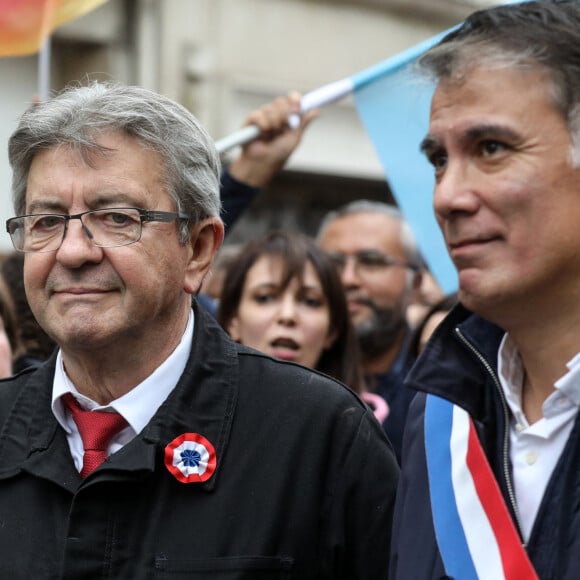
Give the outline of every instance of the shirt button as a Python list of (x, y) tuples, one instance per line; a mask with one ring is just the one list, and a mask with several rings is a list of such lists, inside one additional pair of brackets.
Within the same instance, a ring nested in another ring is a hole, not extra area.
[(530, 466), (535, 464), (537, 460), (538, 456), (536, 452), (532, 451), (531, 451), (526, 454), (526, 461)]
[(525, 428), (525, 427), (522, 423), (518, 422), (515, 427), (516, 427), (516, 431), (519, 433), (523, 431)]

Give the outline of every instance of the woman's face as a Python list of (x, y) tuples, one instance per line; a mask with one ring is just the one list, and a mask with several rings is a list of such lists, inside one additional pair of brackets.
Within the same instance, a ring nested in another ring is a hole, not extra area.
[(234, 340), (277, 358), (299, 363), (308, 367), (315, 368), (324, 350), (330, 347), (336, 338), (330, 331), (330, 314), (329, 307), (318, 276), (312, 264), (308, 262), (305, 267), (303, 279), (292, 278), (286, 288), (280, 288), (284, 264), (279, 257), (266, 255), (258, 259), (247, 273), (237, 313), (226, 328)]

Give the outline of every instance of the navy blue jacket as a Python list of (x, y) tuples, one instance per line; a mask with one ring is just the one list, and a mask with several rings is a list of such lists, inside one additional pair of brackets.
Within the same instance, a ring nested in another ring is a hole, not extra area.
[[(344, 385), (297, 365), (278, 361), (234, 343), (202, 308), (196, 308), (195, 331), (190, 357), (180, 381), (144, 430), (83, 481), (75, 469), (65, 435), (50, 410), (55, 357), (43, 365), (0, 383), (0, 578), (9, 580), (176, 579), (248, 580), (257, 578), (315, 580), (379, 580), (387, 576), (391, 523), (398, 469), (386, 437), (371, 411)], [(183, 433), (202, 434), (216, 449), (217, 469), (206, 482), (182, 483), (166, 468), (165, 446)]]
[[(426, 393), (433, 393), (462, 407), (470, 414), (487, 457), (513, 519), (518, 522), (514, 505), (509, 456), (509, 423), (511, 416), (497, 378), (497, 354), (504, 331), (458, 305), (438, 328), (407, 377), (406, 387), (423, 392), (415, 397), (409, 411), (403, 445), (403, 463), (396, 504), (391, 557), (391, 580), (424, 580), (447, 579), (438, 548), (433, 527), (427, 476), (423, 425)], [(572, 433), (551, 477), (536, 519), (527, 548), (528, 554), (541, 580), (577, 580), (580, 576), (580, 421), (577, 417)]]

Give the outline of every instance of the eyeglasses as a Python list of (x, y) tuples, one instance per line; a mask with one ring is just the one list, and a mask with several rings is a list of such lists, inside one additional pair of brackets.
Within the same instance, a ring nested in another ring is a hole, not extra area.
[(147, 222), (171, 222), (182, 220), (193, 219), (189, 214), (160, 211), (152, 211), (135, 208), (107, 208), (88, 211), (72, 215), (60, 214), (31, 214), (7, 219), (6, 228), (11, 238), (14, 247), (17, 251), (35, 253), (56, 251), (60, 248), (65, 237), (70, 220), (79, 219), (86, 234), (93, 244), (99, 247), (107, 248), (130, 245), (140, 240), (142, 232), (142, 223)]
[(417, 265), (394, 258), (376, 251), (362, 251), (348, 256), (344, 254), (336, 253), (328, 253), (328, 255), (335, 264), (340, 272), (342, 272), (350, 259), (354, 260), (355, 271), (359, 273), (368, 274), (374, 273), (385, 269), (392, 266), (399, 266), (414, 270), (418, 270)]

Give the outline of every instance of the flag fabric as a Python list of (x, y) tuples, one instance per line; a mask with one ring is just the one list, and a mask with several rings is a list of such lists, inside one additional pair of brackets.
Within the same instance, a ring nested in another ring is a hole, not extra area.
[(435, 219), (433, 208), (434, 171), (418, 148), (428, 129), (430, 104), (434, 86), (413, 72), (412, 64), (420, 54), (438, 42), (447, 31), (399, 55), (352, 77), (353, 93), (359, 115), (383, 166), (389, 186), (398, 205), (412, 229), (427, 265), (445, 294), (457, 291), (457, 274), (446, 249), (443, 237)]
[(108, 0), (0, 0), (0, 56), (20, 56), (33, 54), (39, 50), (48, 36), (58, 27), (81, 16), (107, 1)]
[(539, 580), (522, 545), (518, 533), (484, 452), (470, 417), (465, 410), (440, 397), (428, 394), (425, 413), (425, 447), (432, 514), (437, 541), (446, 572), (449, 577), (471, 580), (490, 578), (501, 580)]

